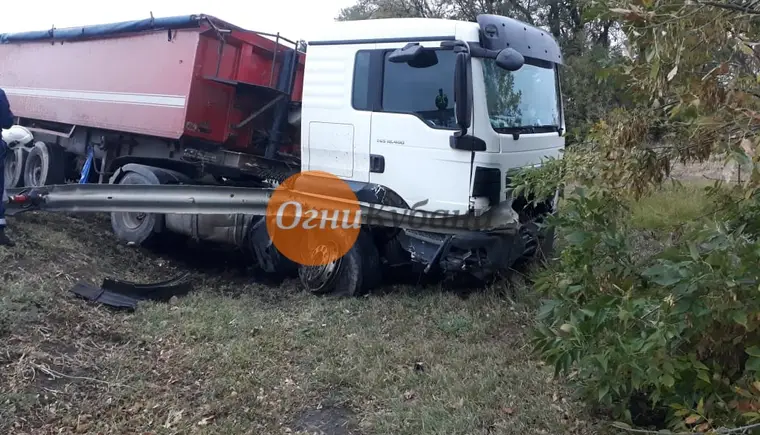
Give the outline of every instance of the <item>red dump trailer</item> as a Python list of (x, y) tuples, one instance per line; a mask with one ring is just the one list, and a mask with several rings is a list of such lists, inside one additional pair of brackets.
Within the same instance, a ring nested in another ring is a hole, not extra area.
[(9, 156), (6, 187), (38, 186), (80, 179), (83, 166), (94, 168), (82, 181), (106, 182), (126, 163), (153, 164), (178, 171), (192, 178), (206, 176), (253, 182), (266, 174), (283, 176), (289, 168), (299, 166), (299, 130), (297, 114), (302, 92), (304, 57), (297, 42), (280, 37), (242, 29), (210, 16), (190, 15), (83, 27), (0, 35), (0, 86), (7, 94), (18, 124), (31, 132), (35, 139), (22, 150), (20, 146)]

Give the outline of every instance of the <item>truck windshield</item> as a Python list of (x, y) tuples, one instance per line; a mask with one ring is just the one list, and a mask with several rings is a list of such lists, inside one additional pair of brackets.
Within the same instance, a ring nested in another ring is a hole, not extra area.
[(487, 104), (490, 122), (494, 130), (500, 133), (525, 133), (558, 131), (560, 127), (560, 114), (557, 82), (554, 68), (552, 63), (546, 63), (526, 58), (525, 63), (522, 68), (513, 72), (505, 70), (496, 65), (495, 60), (491, 59), (483, 59), (483, 63)]

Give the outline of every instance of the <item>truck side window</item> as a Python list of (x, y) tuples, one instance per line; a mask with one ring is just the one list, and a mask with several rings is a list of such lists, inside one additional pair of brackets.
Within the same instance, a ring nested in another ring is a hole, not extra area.
[(361, 50), (356, 53), (354, 68), (352, 95), (352, 105), (355, 110), (371, 110), (369, 102), (369, 86), (370, 64), (371, 51), (367, 50)]
[(433, 128), (456, 128), (456, 123), (454, 109), (454, 87), (455, 53), (450, 50), (435, 50), (439, 62), (435, 65), (423, 68), (416, 68), (404, 63), (392, 63), (388, 61), (389, 51), (385, 54), (382, 99), (382, 112), (414, 114)]

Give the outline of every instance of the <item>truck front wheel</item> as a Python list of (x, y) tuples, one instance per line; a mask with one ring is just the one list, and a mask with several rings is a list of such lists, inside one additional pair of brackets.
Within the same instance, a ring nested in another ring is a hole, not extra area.
[(381, 282), (379, 254), (373, 240), (368, 233), (362, 231), (351, 249), (342, 257), (328, 264), (320, 266), (299, 266), (298, 273), (301, 284), (309, 291), (314, 294), (331, 294), (337, 296), (359, 296), (371, 290)]
[[(117, 238), (124, 241), (140, 245), (149, 243), (154, 239), (162, 224), (163, 215), (138, 212), (111, 212), (111, 218), (112, 228)], [(120, 179), (119, 184), (157, 184), (145, 176), (137, 172), (129, 172)]]
[(525, 246), (525, 251), (521, 257), (517, 259), (513, 267), (518, 269), (531, 264), (538, 264), (545, 265), (551, 262), (555, 249), (555, 231), (554, 227), (549, 227), (539, 228), (535, 223), (528, 223), (521, 228), (521, 232)]
[(540, 233), (538, 238), (539, 242), (536, 256), (538, 260), (544, 263), (548, 263), (552, 260), (555, 253), (555, 245), (556, 237), (555, 228), (551, 227), (546, 229)]

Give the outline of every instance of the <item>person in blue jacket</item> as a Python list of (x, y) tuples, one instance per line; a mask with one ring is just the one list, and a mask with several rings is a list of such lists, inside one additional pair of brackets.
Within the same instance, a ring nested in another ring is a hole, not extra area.
[[(0, 246), (5, 246), (12, 247), (14, 244), (5, 233), (6, 224), (5, 213), (5, 199), (4, 194), (5, 182), (4, 178), (5, 158), (8, 151), (8, 145), (0, 138)], [(0, 87), (0, 129), (9, 129), (13, 124), (13, 114), (10, 108), (10, 104), (4, 91)]]

